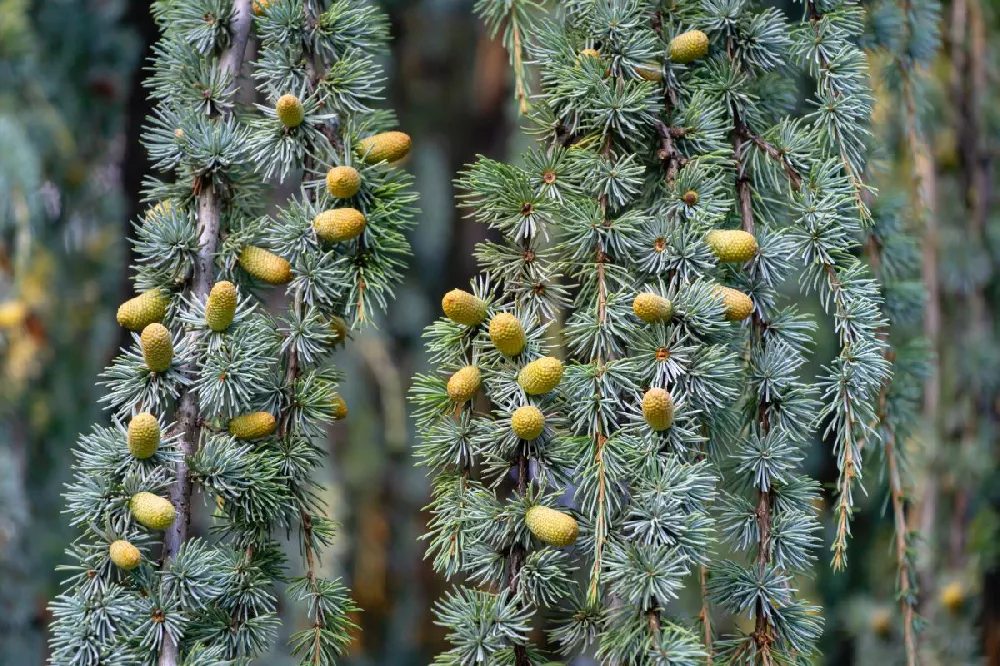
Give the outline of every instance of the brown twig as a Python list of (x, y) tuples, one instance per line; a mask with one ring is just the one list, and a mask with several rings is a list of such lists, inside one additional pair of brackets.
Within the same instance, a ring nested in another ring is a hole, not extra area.
[[(733, 121), (732, 141), (736, 175), (735, 186), (742, 230), (754, 235), (755, 225), (752, 196), (752, 185), (743, 159), (747, 144), (753, 139), (739, 108), (733, 103), (730, 108)], [(769, 566), (771, 558), (771, 506), (772, 498), (770, 490), (759, 491), (755, 514), (759, 537), (757, 565), (762, 573)], [(763, 664), (768, 666), (772, 663), (771, 650), (774, 640), (774, 628), (759, 602), (755, 611), (755, 626), (752, 639)], [(762, 318), (758, 310), (754, 308), (751, 321), (751, 343), (763, 344), (767, 323)], [(761, 436), (766, 436), (771, 428), (767, 403), (762, 401), (758, 407), (757, 422)], [(735, 50), (731, 38), (727, 43), (727, 52), (732, 60)]]
[(522, 38), (519, 27), (516, 22), (512, 22), (512, 29), (513, 51), (512, 56), (514, 65), (516, 93), (519, 105), (519, 110), (522, 115), (527, 113), (529, 108), (527, 87), (524, 78), (524, 68), (522, 48)]
[[(606, 476), (603, 458), (604, 447), (607, 441), (607, 435), (599, 423), (594, 434), (596, 444), (595, 463), (598, 469), (598, 479), (596, 515), (594, 531), (595, 539), (595, 555), (588, 590), (588, 603), (597, 604), (603, 563), (603, 552), (607, 537), (607, 526), (605, 522), (606, 491)], [(605, 271), (605, 264), (609, 259), (599, 244), (596, 255), (598, 298), (598, 324), (602, 326), (607, 322), (607, 291)], [(608, 223), (607, 212), (607, 195), (602, 195), (599, 200), (605, 225)], [(595, 378), (595, 394), (598, 401), (602, 399), (599, 380)], [(596, 363), (598, 374), (604, 361), (600, 354), (591, 362)], [(610, 139), (606, 143), (604, 153), (610, 152)]]
[[(507, 577), (506, 584), (512, 596), (516, 594), (520, 578), (520, 574), (526, 553), (524, 547), (519, 544), (514, 544), (508, 559)], [(522, 449), (519, 453), (516, 463), (518, 474), (517, 493), (523, 497), (527, 490), (530, 472), (528, 459)], [(526, 645), (514, 645), (515, 666), (531, 666), (531, 661), (528, 655)]]
[(800, 191), (802, 182), (801, 177), (798, 172), (792, 165), (788, 159), (787, 154), (784, 150), (780, 150), (756, 134), (751, 134), (750, 138), (756, 146), (762, 150), (771, 158), (779, 163), (784, 170), (792, 188), (796, 191)]
[[(922, 276), (927, 296), (924, 312), (924, 334), (935, 355), (940, 350), (941, 306), (938, 272), (938, 232), (934, 209), (934, 174), (933, 163), (928, 154), (927, 142), (919, 130), (912, 67), (911, 63), (897, 60), (897, 68), (900, 74), (905, 124), (905, 138), (913, 181), (911, 201), (915, 218), (924, 228), (922, 267)], [(927, 482), (916, 510), (924, 544), (934, 543), (934, 538), (939, 488), (936, 476), (932, 474), (927, 476)], [(940, 402), (940, 373), (933, 370), (924, 385), (924, 417), (930, 426), (929, 455), (933, 456), (938, 430), (938, 417)], [(921, 587), (924, 591), (933, 589), (933, 567), (926, 566), (930, 558), (920, 557), (924, 565), (920, 573)], [(904, 15), (910, 16), (910, 0), (902, 0), (901, 5)]]
[(914, 628), (914, 606), (911, 600), (914, 595), (910, 580), (910, 571), (907, 541), (908, 530), (905, 506), (905, 499), (898, 462), (895, 448), (897, 444), (894, 430), (886, 418), (886, 434), (885, 449), (889, 470), (889, 477), (894, 516), (898, 583), (900, 602), (904, 624), (904, 638), (907, 666), (917, 666), (918, 658)]
[(731, 108), (734, 124), (734, 128), (731, 136), (735, 165), (736, 179), (735, 183), (742, 229), (752, 235), (755, 229), (754, 214), (752, 204), (752, 186), (746, 171), (746, 167), (743, 158), (746, 143), (749, 139), (750, 134), (740, 111), (734, 104)]
[[(285, 381), (288, 386), (288, 405), (280, 416), (279, 437), (284, 439), (290, 437), (293, 414), (296, 402), (296, 383), (300, 375), (300, 369), (297, 352), (293, 345), (289, 350)], [(316, 558), (312, 548), (313, 536), (312, 517), (303, 505), (299, 511), (302, 531), (303, 549), (307, 567), (306, 577), (309, 582), (311, 592), (317, 601), (321, 594), (316, 577)], [(313, 622), (314, 636), (311, 661), (315, 666), (319, 666), (323, 662), (322, 643), (322, 633), (325, 627), (325, 618), (319, 603), (314, 604), (316, 615)], [(302, 317), (303, 300), (301, 292), (297, 290), (294, 296), (293, 309), (296, 317)]]
[(658, 155), (659, 159), (667, 164), (666, 168), (665, 179), (668, 185), (672, 185), (676, 180), (679, 169), (686, 165), (687, 159), (672, 145), (675, 139), (684, 137), (687, 133), (686, 129), (669, 127), (661, 121), (657, 120), (655, 125), (661, 140), (661, 145)]
[[(885, 381), (880, 389), (878, 419), (886, 435), (884, 447), (887, 463), (891, 498), (893, 509), (899, 601), (904, 624), (904, 644), (907, 666), (918, 666), (918, 656), (915, 631), (915, 604), (916, 593), (911, 584), (912, 571), (907, 542), (909, 531), (906, 507), (906, 497), (902, 484), (902, 478), (898, 458), (896, 434), (888, 413), (888, 394), (891, 384), (891, 378)], [(882, 263), (882, 247), (875, 235), (870, 233), (867, 245), (870, 266), (874, 274), (880, 278)], [(894, 353), (887, 345), (884, 357), (890, 362), (894, 360)], [(882, 331), (880, 335), (887, 340), (887, 331)]]
[(713, 666), (714, 657), (713, 640), (711, 624), (711, 610), (709, 604), (707, 586), (708, 571), (706, 566), (701, 566), (699, 572), (699, 578), (702, 604), (699, 616), (703, 624), (704, 642), (706, 653), (706, 666)]

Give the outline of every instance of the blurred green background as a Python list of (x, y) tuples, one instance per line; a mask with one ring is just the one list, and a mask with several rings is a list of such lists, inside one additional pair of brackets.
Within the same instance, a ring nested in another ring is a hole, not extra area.
[[(66, 481), (76, 436), (104, 416), (96, 406), (95, 378), (125, 338), (112, 316), (119, 302), (132, 294), (128, 278), (130, 222), (140, 216), (140, 182), (149, 169), (137, 136), (148, 109), (140, 66), (156, 36), (146, 1), (134, 0), (0, 0), (0, 666), (40, 666), (46, 660), (46, 603), (57, 591), (63, 551), (72, 536), (62, 517), (61, 485)], [(476, 271), (471, 250), (487, 233), (456, 209), (452, 178), (478, 154), (513, 160), (527, 144), (513, 100), (507, 54), (473, 15), (473, 0), (383, 0), (395, 36), (387, 102), (415, 143), (407, 167), (415, 175), (423, 212), (411, 239), (414, 250), (409, 277), (379, 329), (361, 332), (335, 360), (348, 376), (343, 391), (351, 416), (331, 432), (328, 489), (344, 529), (324, 567), (346, 579), (364, 612), (355, 619), (363, 627), (345, 663), (419, 666), (429, 663), (444, 643), (429, 610), (445, 586), (424, 561), (422, 543), (428, 487), (425, 471), (411, 465), (412, 430), (405, 399), (410, 376), (426, 369), (420, 332), (439, 312), (440, 294), (467, 283)], [(997, 141), (995, 8), (972, 0), (952, 0), (943, 13), (947, 47), (930, 79), (933, 106), (926, 110), (937, 208), (928, 239), (939, 297), (929, 309), (941, 317), (942, 400), (910, 448), (915, 498), (936, 498), (921, 556), (929, 663), (1000, 665), (1000, 581), (997, 571), (1000, 481), (996, 471), (996, 425), (1000, 418), (1000, 354), (993, 330), (999, 303), (1000, 223), (994, 223), (993, 197)], [(883, 462), (876, 450), (867, 459), (866, 495), (859, 498), (849, 571), (834, 575), (821, 559), (816, 578), (800, 582), (807, 596), (828, 608), (823, 663), (889, 666), (900, 659), (899, 638), (884, 619), (895, 616), (891, 517), (887, 513)], [(829, 443), (818, 440), (806, 463), (810, 474), (829, 484), (837, 475)], [(986, 148), (972, 157), (964, 150), (965, 100), (982, 112), (977, 132)], [(835, 340), (820, 339), (816, 365), (835, 354)], [(967, 329), (970, 313), (988, 324), (973, 337)], [(267, 664), (283, 666), (292, 662), (278, 649)], [(682, 598), (676, 610), (691, 615), (696, 604)], [(887, 179), (906, 180), (906, 169), (889, 169)], [(817, 302), (805, 301), (801, 306), (822, 318)], [(955, 606), (945, 595), (949, 588), (962, 594)], [(788, 4), (795, 19), (802, 8)]]

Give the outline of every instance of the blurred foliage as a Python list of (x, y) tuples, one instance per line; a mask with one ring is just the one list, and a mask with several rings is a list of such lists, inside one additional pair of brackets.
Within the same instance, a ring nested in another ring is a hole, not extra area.
[(129, 75), (136, 62), (137, 42), (121, 22), (127, 2), (1, 0), (0, 5), (0, 581), (0, 664), (41, 663), (44, 647), (44, 602), (53, 592), (52, 568), (68, 538), (59, 515), (59, 490), (68, 470), (67, 445), (95, 414), (93, 380), (115, 332), (107, 322), (123, 268), (122, 198), (118, 183), (117, 164)]

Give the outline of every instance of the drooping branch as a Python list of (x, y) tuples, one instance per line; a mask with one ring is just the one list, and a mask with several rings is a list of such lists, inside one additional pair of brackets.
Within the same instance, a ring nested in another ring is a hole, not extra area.
[[(743, 158), (747, 143), (753, 139), (741, 112), (734, 102), (730, 107), (733, 123), (731, 138), (736, 171), (735, 188), (742, 230), (752, 235), (755, 231), (751, 181)], [(771, 491), (759, 489), (755, 512), (759, 538), (757, 565), (762, 573), (768, 567), (771, 557)], [(773, 641), (773, 630), (767, 615), (759, 603), (755, 613), (755, 626), (753, 638), (766, 663), (770, 661), (770, 646)], [(751, 355), (755, 344), (763, 344), (766, 324), (755, 307), (751, 317)], [(768, 404), (762, 400), (758, 406), (757, 423), (760, 436), (766, 436), (770, 429), (770, 421), (767, 415)], [(735, 49), (731, 39), (727, 45), (727, 51), (732, 59)]]
[[(182, 436), (179, 444), (183, 457), (176, 465), (176, 479), (170, 488), (170, 499), (175, 508), (176, 518), (164, 535), (161, 566), (167, 566), (187, 539), (191, 516), (191, 497), (192, 487), (187, 460), (198, 451), (201, 429), (197, 394), (193, 388), (186, 388), (180, 396), (177, 409), (177, 423)], [(191, 299), (203, 299), (207, 297), (214, 281), (215, 257), (219, 237), (221, 213), (219, 195), (212, 183), (194, 183), (198, 201), (199, 247), (190, 284)], [(235, 87), (249, 38), (252, 21), (251, 0), (235, 0), (231, 28), (233, 35), (229, 48), (221, 55), (220, 64), (225, 74), (232, 77), (231, 86)], [(158, 666), (177, 666), (179, 659), (178, 647), (169, 634), (165, 633)], [(186, 369), (190, 374), (197, 369), (192, 367)]]
[[(931, 350), (936, 354), (940, 351), (941, 323), (941, 301), (938, 271), (938, 229), (935, 212), (935, 179), (933, 162), (930, 156), (926, 138), (921, 130), (916, 95), (916, 64), (907, 56), (898, 53), (895, 63), (900, 79), (903, 110), (905, 148), (912, 179), (910, 203), (918, 227), (923, 229), (922, 279), (926, 295), (924, 314), (924, 335)], [(941, 388), (939, 372), (933, 368), (924, 385), (923, 415), (931, 429), (927, 454), (932, 460), (937, 447), (938, 421)], [(937, 478), (930, 474), (916, 510), (924, 543), (933, 543), (939, 491)], [(912, 4), (910, 0), (901, 0), (900, 8), (907, 19), (904, 23), (903, 44), (907, 44), (911, 38), (912, 27), (910, 23)], [(926, 566), (929, 558), (923, 556), (924, 569), (921, 573), (921, 590), (933, 589), (931, 567)]]
[[(883, 383), (879, 398), (878, 420), (885, 435), (884, 450), (887, 463), (890, 494), (893, 510), (898, 596), (904, 627), (904, 645), (907, 666), (917, 666), (919, 662), (915, 625), (918, 596), (913, 584), (916, 577), (908, 542), (910, 531), (907, 508), (907, 497), (902, 484), (902, 473), (895, 426), (888, 411), (888, 394), (891, 387), (891, 379)], [(881, 276), (882, 248), (877, 237), (870, 233), (867, 245), (869, 262), (876, 276)], [(887, 346), (884, 354), (889, 362), (894, 361), (894, 352)], [(888, 338), (888, 331), (882, 331), (882, 338)]]
[(889, 473), (890, 488), (895, 526), (895, 538), (899, 601), (903, 616), (904, 630), (904, 642), (907, 662), (907, 666), (915, 666), (919, 663), (915, 632), (915, 616), (916, 594), (912, 587), (913, 574), (910, 562), (908, 542), (909, 530), (907, 519), (905, 494), (902, 485), (896, 437), (891, 425), (887, 422), (887, 434), (885, 444), (885, 450)]

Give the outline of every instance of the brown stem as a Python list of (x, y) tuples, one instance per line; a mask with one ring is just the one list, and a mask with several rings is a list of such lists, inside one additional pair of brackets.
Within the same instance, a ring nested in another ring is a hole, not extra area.
[[(915, 619), (915, 600), (916, 594), (911, 585), (912, 569), (908, 551), (907, 540), (909, 531), (906, 507), (906, 499), (899, 467), (895, 430), (887, 413), (887, 398), (891, 379), (887, 380), (881, 390), (879, 400), (879, 420), (882, 424), (885, 434), (885, 452), (888, 468), (891, 500), (893, 507), (899, 601), (904, 624), (904, 643), (907, 666), (917, 666), (919, 662), (914, 625)], [(881, 263), (880, 249), (872, 236), (869, 241), (871, 264), (876, 274)], [(892, 361), (892, 352), (887, 349), (886, 356)]]
[[(731, 135), (736, 173), (735, 186), (742, 230), (752, 234), (756, 231), (752, 203), (752, 185), (743, 158), (745, 146), (753, 138), (735, 102), (730, 109), (733, 119), (734, 127)], [(759, 492), (755, 513), (759, 537), (757, 565), (762, 573), (771, 562), (771, 490), (763, 490)], [(763, 664), (772, 664), (771, 647), (774, 641), (774, 629), (759, 603), (755, 611), (755, 627), (752, 637)], [(763, 344), (767, 325), (755, 307), (751, 322), (751, 344)], [(766, 436), (771, 428), (767, 403), (761, 402), (758, 409), (757, 421), (761, 437)], [(730, 39), (726, 49), (732, 59), (734, 47)]]
[[(161, 566), (166, 567), (187, 538), (191, 517), (190, 503), (192, 487), (187, 460), (197, 452), (200, 438), (198, 397), (193, 389), (185, 389), (179, 398), (177, 412), (178, 428), (182, 435), (179, 444), (183, 457), (176, 465), (176, 479), (170, 488), (169, 494), (176, 511), (176, 519), (164, 535)], [(220, 231), (220, 202), (214, 186), (210, 182), (198, 184), (198, 199), (199, 250), (195, 262), (190, 290), (193, 298), (206, 298), (214, 281), (214, 259)], [(220, 59), (220, 68), (232, 77), (232, 86), (235, 86), (249, 37), (252, 20), (251, 0), (236, 0), (231, 27), (234, 36), (229, 47)], [(159, 666), (176, 666), (179, 662), (179, 648), (169, 634), (165, 634), (158, 661)], [(190, 374), (198, 369), (190, 364), (185, 370)]]
[[(891, 500), (893, 508), (899, 599), (904, 625), (904, 644), (907, 666), (917, 666), (919, 662), (915, 630), (916, 593), (911, 583), (913, 573), (907, 545), (909, 530), (905, 496), (898, 459), (896, 434), (888, 412), (888, 395), (892, 380), (888, 377), (880, 389), (878, 420), (886, 434), (885, 441), (885, 452), (888, 468)], [(876, 278), (882, 279), (882, 245), (874, 234), (869, 234), (867, 245), (869, 263)], [(889, 362), (895, 361), (895, 354), (888, 345), (884, 355)], [(888, 341), (888, 333), (884, 329), (879, 335), (883, 340)]]
[[(603, 552), (606, 541), (605, 507), (607, 494), (605, 468), (603, 458), (603, 451), (608, 438), (599, 423), (594, 434), (596, 445), (595, 462), (598, 469), (598, 482), (595, 527), (595, 553), (588, 591), (588, 601), (592, 604), (597, 604), (600, 587), (600, 580), (603, 564)], [(607, 291), (605, 271), (605, 263), (608, 259), (600, 245), (597, 251), (598, 320), (602, 326), (607, 321)], [(607, 211), (607, 197), (602, 195), (601, 205), (605, 220)], [(596, 398), (602, 400), (599, 381), (595, 381)], [(600, 367), (603, 363), (600, 353), (593, 361)]]
[[(165, 568), (177, 553), (183, 543), (187, 540), (191, 517), (191, 497), (192, 487), (187, 460), (196, 454), (200, 440), (200, 418), (197, 394), (193, 389), (186, 389), (180, 397), (177, 412), (177, 426), (182, 435), (179, 444), (183, 456), (176, 464), (176, 479), (169, 489), (170, 498), (176, 512), (176, 519), (164, 534), (161, 567)], [(195, 263), (192, 291), (192, 297), (205, 297), (209, 292), (214, 273), (214, 256), (218, 238), (220, 213), (214, 187), (210, 184), (202, 188), (198, 201), (199, 205), (200, 247)], [(178, 647), (169, 634), (165, 634), (159, 658), (159, 666), (176, 666), (179, 662)], [(197, 370), (196, 364), (192, 363), (185, 370), (192, 372)]]
[(660, 612), (657, 607), (655, 599), (651, 599), (651, 606), (646, 612), (646, 614), (649, 630), (653, 638), (655, 646), (658, 652), (663, 654), (663, 648), (660, 636), (661, 630), (661, 621)]
[(797, 171), (790, 163), (785, 152), (778, 149), (758, 135), (752, 134), (750, 138), (757, 147), (765, 151), (770, 158), (778, 162), (784, 170), (788, 178), (793, 189), (798, 192), (801, 188), (801, 177)]
[(713, 666), (714, 657), (713, 640), (711, 622), (711, 610), (709, 605), (707, 585), (708, 571), (706, 566), (700, 566), (699, 577), (702, 604), (699, 616), (703, 624), (704, 638), (704, 642), (706, 653), (706, 666)]
[(896, 450), (896, 440), (894, 430), (886, 417), (884, 421), (886, 435), (885, 450), (889, 471), (890, 489), (894, 514), (897, 569), (900, 603), (904, 625), (904, 638), (907, 666), (915, 666), (919, 663), (914, 628), (914, 605), (911, 600), (914, 595), (911, 585), (911, 576), (907, 546), (908, 529), (904, 495)]
[[(698, 619), (702, 622), (706, 657), (706, 666), (713, 666), (714, 654), (712, 628), (711, 609), (708, 594), (708, 567), (702, 564), (699, 568), (699, 587), (701, 599), (701, 606)], [(702, 434), (705, 439), (700, 448), (697, 460), (702, 461), (707, 460), (708, 454), (707, 450), (708, 432), (707, 425), (702, 424)]]
[(734, 104), (731, 109), (734, 123), (734, 129), (731, 136), (732, 141), (736, 175), (736, 189), (742, 229), (753, 235), (755, 226), (752, 204), (752, 192), (751, 183), (746, 171), (746, 166), (743, 161), (744, 146), (750, 135), (749, 131), (738, 108)]
[(598, 487), (597, 516), (595, 522), (595, 561), (592, 568), (588, 590), (588, 601), (592, 604), (596, 604), (598, 600), (604, 546), (606, 542), (606, 528), (604, 516), (604, 508), (606, 501), (606, 487), (605, 468), (603, 460), (603, 450), (607, 440), (599, 429), (596, 435), (597, 448), (595, 456), (595, 462), (598, 467)]
[(522, 115), (528, 112), (529, 108), (527, 88), (524, 78), (524, 73), (522, 38), (519, 27), (516, 22), (512, 22), (513, 51), (512, 55), (514, 63), (516, 94), (519, 105), (519, 110)]
[[(924, 313), (924, 334), (933, 352), (940, 356), (941, 306), (938, 272), (938, 231), (934, 211), (934, 196), (935, 180), (933, 163), (928, 154), (926, 141), (919, 131), (913, 80), (910, 63), (899, 61), (897, 67), (900, 73), (906, 129), (905, 136), (913, 180), (911, 196), (915, 217), (924, 227), (922, 275), (927, 297)], [(933, 590), (933, 568), (930, 564), (931, 557), (927, 551), (928, 545), (934, 543), (934, 537), (939, 489), (937, 475), (928, 474), (925, 487), (917, 508), (924, 551), (918, 559), (920, 566), (921, 590)], [(930, 429), (928, 441), (928, 458), (933, 461), (938, 431), (938, 417), (940, 401), (940, 373), (934, 368), (924, 386), (924, 417)], [(905, 16), (909, 16), (910, 4), (908, 0), (904, 0), (901, 4)]]
[[(315, 617), (313, 621), (312, 664), (318, 666), (323, 663), (322, 637), (325, 626), (325, 616), (318, 601), (321, 593), (316, 579), (316, 558), (313, 548), (313, 536), (312, 517), (305, 507), (301, 505), (300, 512), (304, 556), (307, 568), (306, 575), (315, 604)], [(297, 390), (296, 383), (301, 373), (296, 347), (292, 345), (289, 350), (285, 381), (288, 386), (288, 406), (281, 415), (279, 433), (282, 439), (290, 437), (291, 423), (295, 407)], [(317, 72), (314, 60), (315, 54), (311, 54), (305, 60), (309, 78), (311, 91), (315, 91), (320, 77)], [(292, 306), (295, 318), (301, 318), (303, 314), (303, 292), (297, 289), (294, 293)], [(304, 165), (306, 174), (312, 172), (315, 166), (313, 157), (308, 156)], [(324, 128), (324, 133), (334, 146), (333, 134), (328, 128)], [(316, 191), (312, 190), (308, 196), (314, 204), (316, 199)]]
[[(506, 584), (512, 596), (516, 594), (521, 570), (526, 553), (524, 547), (516, 543), (511, 550), (508, 560), (507, 577)], [(526, 494), (529, 481), (529, 462), (523, 451), (518, 454), (516, 463), (518, 475), (517, 493), (522, 497)], [(515, 666), (531, 666), (531, 662), (525, 645), (514, 645)]]
[(673, 143), (675, 139), (683, 137), (687, 134), (687, 130), (682, 128), (673, 128), (658, 120), (655, 124), (661, 140), (661, 146), (658, 155), (660, 160), (666, 162), (665, 179), (668, 185), (672, 185), (676, 180), (679, 169), (685, 165), (687, 160), (675, 147)]
[[(316, 565), (311, 541), (312, 533), (311, 516), (302, 509), (300, 516), (303, 532), (305, 558), (307, 563), (307, 575), (313, 595), (318, 600), (320, 593), (315, 573)], [(323, 662), (322, 645), (321, 640), (323, 630), (325, 626), (325, 617), (320, 604), (316, 602), (315, 607), (316, 616), (313, 625), (314, 635), (311, 660), (314, 666), (320, 666)]]
[[(285, 438), (290, 437), (291, 425), (296, 399), (296, 382), (301, 373), (296, 350), (293, 345), (289, 351), (289, 356), (286, 373), (289, 394), (287, 407), (281, 416), (280, 437)], [(303, 547), (307, 568), (306, 576), (315, 599), (319, 599), (320, 591), (316, 577), (316, 560), (312, 546), (313, 538), (312, 517), (303, 506), (300, 510), (300, 519), (303, 536)], [(316, 616), (313, 623), (314, 636), (311, 661), (315, 666), (319, 666), (323, 660), (322, 645), (321, 641), (323, 629), (325, 628), (325, 618), (318, 602), (315, 606)], [(295, 316), (302, 316), (302, 291), (296, 291), (293, 305)]]
[[(165, 531), (162, 557), (165, 563), (176, 554), (181, 544), (186, 540), (190, 521), (190, 505), (191, 483), (186, 459), (197, 452), (200, 432), (200, 416), (196, 392), (192, 390), (185, 390), (181, 397), (177, 411), (179, 428), (183, 435), (180, 444), (184, 457), (177, 465), (177, 478), (170, 490), (170, 494), (179, 518)], [(197, 298), (206, 296), (210, 291), (214, 274), (214, 256), (218, 240), (220, 216), (218, 200), (213, 186), (209, 184), (202, 188), (198, 198), (199, 210), (199, 252), (195, 260), (194, 273), (191, 286), (192, 295)], [(187, 370), (196, 371), (197, 367), (192, 364)]]

